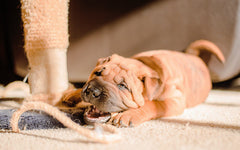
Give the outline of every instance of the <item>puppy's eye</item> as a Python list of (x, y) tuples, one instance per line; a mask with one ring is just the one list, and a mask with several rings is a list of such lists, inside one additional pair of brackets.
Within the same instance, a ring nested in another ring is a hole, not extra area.
[(121, 90), (125, 89), (129, 90), (126, 83), (124, 82), (122, 82), (118, 84), (118, 88)]
[(101, 76), (103, 71), (107, 68), (104, 67), (103, 68), (99, 70), (94, 72), (95, 75), (97, 76)]

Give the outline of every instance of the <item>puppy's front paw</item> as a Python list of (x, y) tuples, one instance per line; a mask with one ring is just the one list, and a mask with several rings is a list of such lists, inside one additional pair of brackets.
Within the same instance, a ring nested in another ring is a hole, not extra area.
[(72, 88), (67, 90), (63, 93), (63, 96), (62, 96), (60, 101), (56, 104), (56, 106), (61, 107), (76, 107), (76, 105), (82, 101), (81, 96), (81, 90), (83, 89), (76, 89)]
[(145, 120), (145, 116), (141, 110), (137, 109), (132, 109), (125, 111), (121, 113), (119, 113), (113, 117), (112, 122), (112, 124), (118, 127), (134, 127), (144, 122)]

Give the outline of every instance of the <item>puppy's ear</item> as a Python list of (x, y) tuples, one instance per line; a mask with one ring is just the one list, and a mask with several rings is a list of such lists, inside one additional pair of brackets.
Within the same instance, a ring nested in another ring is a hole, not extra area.
[(144, 88), (143, 95), (149, 99), (147, 100), (155, 100), (153, 99), (157, 98), (158, 95), (160, 91), (160, 89), (162, 82), (159, 78), (145, 77), (143, 79)]
[(101, 65), (105, 63), (110, 61), (111, 60), (111, 56), (110, 56), (103, 58), (99, 58), (96, 66)]

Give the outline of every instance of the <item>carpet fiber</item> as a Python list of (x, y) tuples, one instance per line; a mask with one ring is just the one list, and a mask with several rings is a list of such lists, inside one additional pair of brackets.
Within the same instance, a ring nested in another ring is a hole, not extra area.
[[(122, 141), (106, 145), (106, 144), (91, 143), (87, 142), (85, 138), (73, 131), (65, 128), (57, 129), (20, 131), (22, 133), (13, 133), (8, 131), (0, 130), (0, 142), (1, 140), (0, 149), (3, 150), (22, 149), (26, 150), (31, 149), (37, 150), (50, 149), (58, 150), (63, 149), (75, 149), (100, 150), (98, 149), (107, 150), (122, 150), (131, 149), (144, 150), (148, 149), (155, 150), (171, 150), (182, 149), (186, 150), (203, 149), (230, 150), (239, 149), (240, 145), (240, 92), (232, 91), (212, 90), (206, 102), (193, 108), (185, 110), (185, 111), (182, 115), (175, 117), (171, 117), (154, 120), (149, 121), (135, 128), (120, 128), (118, 129), (121, 133), (123, 137)], [(20, 106), (15, 102), (0, 102), (0, 109), (8, 109)]]

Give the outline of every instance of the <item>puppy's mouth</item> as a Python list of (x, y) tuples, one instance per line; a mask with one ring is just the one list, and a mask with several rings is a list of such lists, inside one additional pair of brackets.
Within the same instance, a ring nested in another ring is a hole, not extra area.
[(108, 119), (109, 121), (111, 117), (111, 113), (109, 112), (104, 112), (97, 109), (96, 106), (92, 105), (90, 106), (85, 110), (84, 115), (84, 120), (86, 123), (91, 125), (97, 123), (104, 123), (108, 121)]

